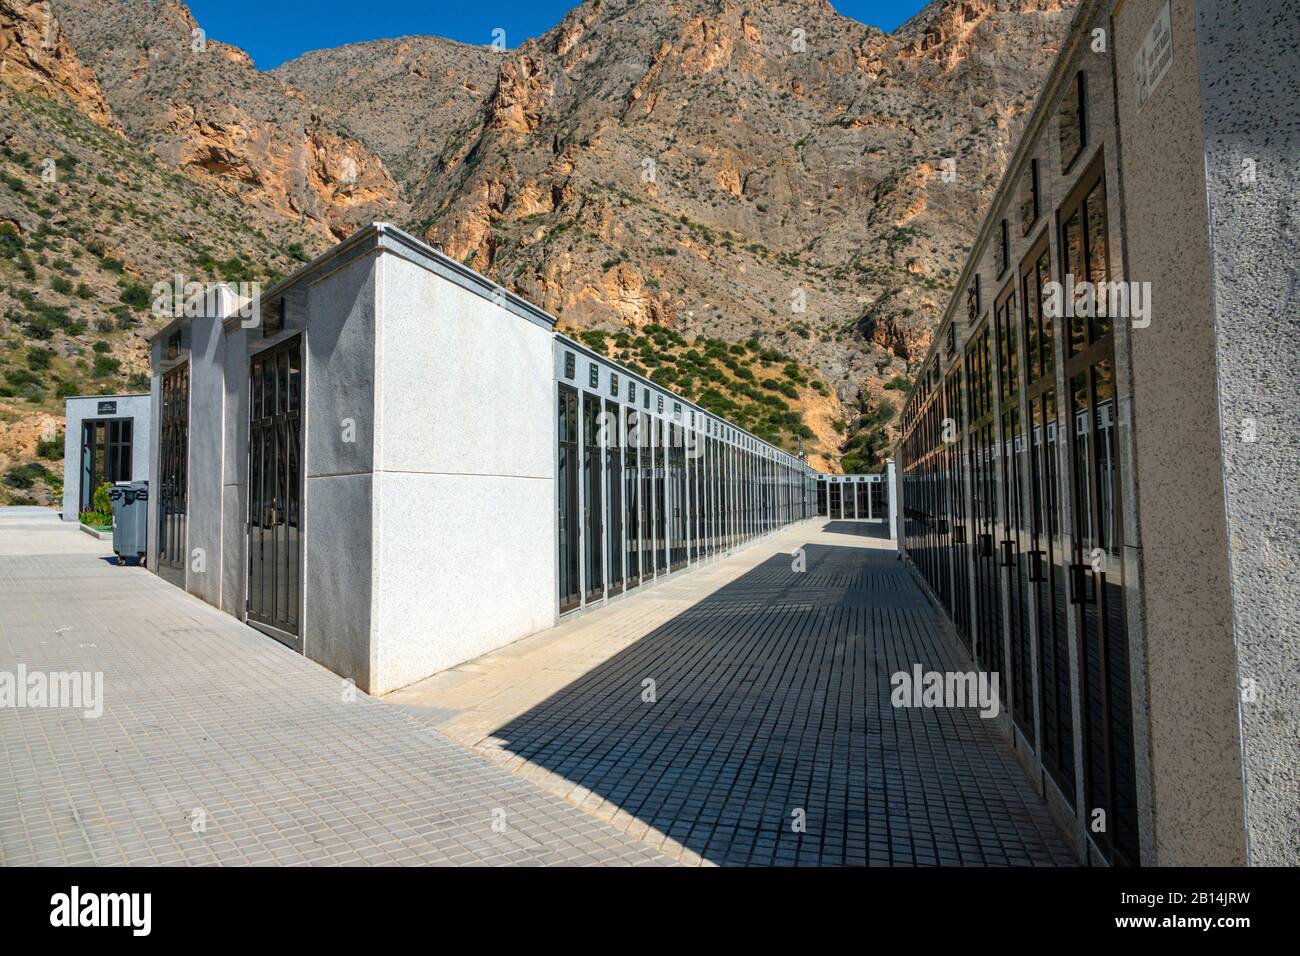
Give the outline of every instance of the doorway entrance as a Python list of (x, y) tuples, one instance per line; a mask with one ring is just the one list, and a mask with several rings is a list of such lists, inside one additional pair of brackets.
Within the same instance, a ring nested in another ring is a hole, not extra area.
[(159, 574), (173, 584), (184, 588), (187, 509), (187, 486), (189, 403), (189, 364), (183, 364), (166, 373), (161, 380), (161, 406), (159, 457), (160, 490), (158, 515), (159, 525), (156, 566)]
[(247, 620), (285, 644), (301, 651), (299, 610), (301, 590), (301, 338), (294, 338), (259, 354), (251, 360), (249, 378), (250, 409)]
[(94, 491), (103, 484), (130, 480), (132, 465), (133, 419), (97, 419), (84, 421), (82, 425), (79, 511), (92, 510)]
[[(1139, 861), (1135, 765), (1129, 671), (1129, 651), (1125, 604), (1126, 561), (1123, 538), (1123, 498), (1118, 433), (1121, 424), (1116, 408), (1114, 321), (1108, 316), (1073, 315), (1059, 323), (1065, 359), (1065, 411), (1070, 433), (1060, 437), (1070, 451), (1068, 479), (1072, 506), (1072, 545), (1068, 575), (1069, 602), (1075, 605), (1081, 691), (1084, 786), (1088, 820), (1104, 820), (1104, 827), (1091, 829), (1093, 839), (1111, 864), (1136, 865)], [(1062, 273), (1094, 284), (1111, 279), (1106, 241), (1108, 230), (1103, 166), (1099, 163), (1081, 180), (1060, 214)]]

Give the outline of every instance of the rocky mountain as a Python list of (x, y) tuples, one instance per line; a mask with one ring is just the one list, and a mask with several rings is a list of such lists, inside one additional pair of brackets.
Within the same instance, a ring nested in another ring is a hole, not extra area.
[(432, 178), (435, 162), (454, 143), (463, 142), (476, 123), (488, 92), (493, 88), (501, 57), (486, 47), (471, 46), (431, 36), (413, 36), (348, 45), (310, 52), (271, 71), (272, 75), (303, 91), (341, 127), (351, 131), (381, 157), (408, 200), (423, 190)]
[(256, 68), (244, 50), (207, 38), (185, 4), (177, 0), (119, 3), (102, 0), (49, 0), (74, 48), (97, 75), (108, 104), (131, 138), (160, 159), (263, 212), (298, 221), (306, 233), (333, 239), (345, 237), (359, 226), (377, 219), (401, 220), (407, 208), (382, 161), (341, 130), (326, 111), (316, 108), (302, 92)]
[(0, 82), (13, 91), (33, 93), (74, 102), (83, 113), (101, 126), (115, 127), (95, 72), (83, 64), (48, 4), (34, 4), (18, 0), (0, 0)]
[(271, 279), (370, 220), (395, 221), (555, 313), (565, 328), (699, 400), (787, 444), (802, 436), (828, 469), (873, 467), (887, 448), (896, 398), (924, 349), (980, 218), (1069, 18), (1074, 0), (937, 0), (891, 35), (840, 16), (824, 0), (586, 0), (539, 38), (505, 52), (425, 36), (376, 41), (309, 53), (270, 72), (259, 71), (242, 50), (207, 37), (180, 0), (122, 3), (105, 0), (0, 0), (0, 450), (0, 469), (24, 469), (10, 496), (50, 498), (54, 479), (35, 458), (68, 393), (138, 386), (144, 365), (138, 337), (154, 322), (140, 291), (169, 276)]
[[(820, 371), (844, 407), (829, 412), (849, 427), (867, 420), (876, 433), (857, 459), (879, 457), (887, 437), (881, 391), (924, 355), (934, 318), (947, 297), (980, 217), (1067, 24), (1072, 5), (1055, 0), (938, 0), (890, 36), (839, 15), (823, 0), (634, 0), (588, 0), (546, 34), (504, 54), (476, 114), (455, 113), (419, 151), (450, 132), (426, 175), (404, 183), (413, 219), (430, 242), (547, 308), (576, 330), (665, 325), (685, 334), (758, 341)], [(399, 99), (415, 86), (390, 44), (302, 57), (276, 71), (323, 101), (338, 103), (392, 85)], [(412, 131), (422, 129), (402, 111), (368, 114), (357, 135), (393, 166), (411, 170)], [(434, 65), (444, 65), (447, 51), (423, 49)], [(477, 88), (483, 74), (466, 71)]]
[(306, 231), (298, 221), (243, 201), (237, 191), (217, 187), (208, 176), (191, 176), (128, 135), (98, 78), (47, 4), (0, 0), (0, 502), (58, 502), (61, 480), (63, 399), (70, 395), (121, 392), (149, 387), (142, 337), (162, 320), (151, 312), (151, 286), (176, 274), (195, 280), (270, 281), (330, 241), (326, 234)]

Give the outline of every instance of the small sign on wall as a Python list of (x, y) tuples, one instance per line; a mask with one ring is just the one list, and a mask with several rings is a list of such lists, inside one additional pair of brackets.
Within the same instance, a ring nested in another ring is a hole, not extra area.
[(1166, 2), (1147, 34), (1135, 56), (1135, 76), (1138, 110), (1142, 108), (1168, 71), (1171, 64), (1173, 54), (1169, 4)]
[(99, 401), (97, 404), (97, 415), (115, 415), (117, 412), (117, 401)]

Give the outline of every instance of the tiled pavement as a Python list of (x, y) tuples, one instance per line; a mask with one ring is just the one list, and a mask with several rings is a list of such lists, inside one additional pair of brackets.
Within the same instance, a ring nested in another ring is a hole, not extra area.
[[(669, 862), (647, 846), (446, 738), (403, 710), (359, 693), (348, 703), (341, 679), (139, 568), (112, 566), (107, 546), (35, 509), (0, 509), (0, 670), (98, 671), (104, 674), (104, 711), (96, 720), (70, 709), (0, 708), (0, 864), (329, 864), (333, 863), (648, 864)], [(198, 810), (205, 817), (205, 832), (193, 832)]]
[[(819, 521), (788, 529), (730, 558), (622, 600), (394, 694), (387, 700), (429, 708), (428, 719), (446, 733), (624, 831), (689, 859), (721, 864), (1049, 865), (1074, 863), (1073, 856), (1000, 735), (972, 710), (891, 707), (889, 676), (918, 662), (927, 670), (965, 670), (940, 614), (923, 597), (888, 542), (866, 536), (867, 524)], [(793, 573), (790, 551), (805, 548), (806, 573)], [(655, 701), (642, 700), (645, 680), (654, 680)], [(802, 811), (807, 831), (795, 832), (795, 812)]]
[[(107, 547), (42, 514), (0, 508), (0, 668), (103, 671), (106, 709), (98, 720), (70, 710), (0, 709), (0, 866), (33, 863), (807, 863), (978, 864), (1069, 863), (1073, 859), (999, 736), (970, 711), (898, 710), (888, 705), (888, 675), (915, 662), (940, 670), (960, 668), (940, 621), (883, 542), (861, 536), (862, 525), (803, 524), (743, 551), (378, 701), (359, 693), (346, 702), (341, 679), (140, 569), (111, 566)], [(807, 573), (791, 574), (788, 550), (806, 546)], [(655, 680), (656, 702), (641, 701), (645, 678)], [(196, 809), (206, 815), (206, 832), (191, 832)], [(790, 827), (796, 810), (806, 813), (806, 833)], [(504, 810), (504, 833), (492, 827)]]

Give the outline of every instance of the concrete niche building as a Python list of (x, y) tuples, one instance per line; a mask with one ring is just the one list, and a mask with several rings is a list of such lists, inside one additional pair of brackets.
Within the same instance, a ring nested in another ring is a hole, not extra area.
[(386, 693), (710, 558), (783, 524), (813, 516), (815, 474), (797, 458), (554, 332), (554, 318), (395, 228), (377, 224), (360, 231), (263, 295), (258, 316), (241, 319), (231, 296), (215, 296), (212, 316), (175, 319), (152, 339), (154, 455), (150, 566), (159, 574), (375, 693)]
[(888, 461), (880, 474), (818, 475), (816, 490), (816, 514), (835, 520), (868, 521), (886, 523), (889, 538), (896, 538), (897, 514), (898, 501), (895, 486), (896, 475), (894, 462)]
[(81, 512), (92, 509), (92, 494), (101, 484), (148, 479), (149, 465), (151, 404), (149, 395), (124, 395), (79, 396), (68, 398), (65, 407), (65, 449), (62, 517), (64, 521), (77, 521)]
[(1086, 860), (1116, 864), (1295, 864), (1300, 858), (1300, 692), (1300, 582), (1297, 377), (1300, 361), (1296, 292), (1297, 200), (1300, 5), (1253, 0), (1229, 4), (1186, 0), (1084, 0), (1014, 153), (904, 409), (898, 450), (903, 520), (900, 548), (952, 619), (955, 635), (979, 667), (1000, 673), (1009, 734), (1025, 768)]

